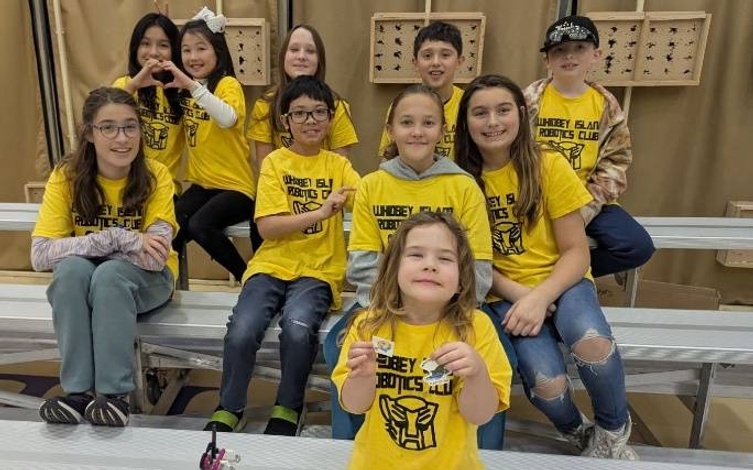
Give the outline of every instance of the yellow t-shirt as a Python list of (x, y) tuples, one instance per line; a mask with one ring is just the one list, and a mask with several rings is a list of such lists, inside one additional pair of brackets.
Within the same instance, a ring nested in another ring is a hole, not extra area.
[[(349, 469), (480, 469), (484, 467), (478, 456), (477, 437), (477, 426), (466, 421), (459, 410), (457, 400), (464, 384), (464, 378), (453, 377), (448, 384), (430, 386), (422, 380), (426, 373), (421, 366), (422, 361), (444, 343), (458, 341), (458, 337), (446, 321), (425, 325), (411, 325), (398, 320), (393, 338), (389, 324), (384, 325), (373, 335), (394, 340), (394, 355), (390, 357), (379, 355), (377, 359), (377, 385), (374, 403), (366, 413), (365, 421), (356, 437)], [(512, 374), (508, 359), (490, 319), (477, 309), (473, 316), (473, 333), (467, 342), (471, 344), (486, 364), (492, 382), (499, 395), (498, 411), (508, 409)], [(370, 341), (372, 337), (360, 337), (356, 328), (365, 317), (362, 313), (348, 332), (332, 377), (340, 396), (349, 371), (346, 365), (350, 345), (355, 341)]]
[[(322, 150), (316, 156), (302, 156), (285, 147), (272, 152), (263, 160), (260, 172), (255, 218), (281, 214), (298, 214), (318, 209), (325, 202), (331, 191), (346, 186), (357, 188), (360, 178), (348, 159), (334, 152)], [(341, 293), (346, 264), (346, 256), (343, 223), (343, 211), (301, 231), (278, 238), (265, 240), (249, 262), (242, 281), (258, 273), (264, 273), (283, 280), (291, 280), (303, 277), (311, 277), (329, 283), (333, 296), (332, 310), (338, 310), (341, 306)], [(349, 194), (346, 209), (352, 209), (353, 196)]]
[[(453, 86), (453, 92), (451, 97), (448, 101), (444, 103), (445, 129), (442, 140), (436, 145), (436, 153), (447, 157), (454, 161), (455, 160), (454, 149), (454, 137), (458, 111), (461, 98), (463, 94), (463, 90), (457, 86)], [(390, 139), (385, 127), (381, 136), (378, 154), (381, 157), (385, 149), (390, 142)], [(389, 115), (389, 107), (388, 109), (387, 116)]]
[[(179, 175), (181, 164), (181, 157), (185, 143), (183, 125), (179, 117), (170, 112), (169, 103), (162, 88), (156, 87), (155, 98), (156, 110), (149, 109), (146, 104), (139, 101), (138, 91), (133, 94), (138, 104), (138, 110), (142, 123), (142, 136), (146, 157), (154, 159), (167, 166), (174, 182), (174, 188), (175, 194), (180, 194), (182, 189)], [(132, 80), (130, 76), (119, 77), (113, 84), (113, 87), (125, 89), (126, 84)]]
[(400, 223), (414, 213), (426, 210), (451, 212), (466, 229), (470, 244), (476, 260), (492, 260), (491, 237), (488, 218), (486, 214), (484, 197), (478, 186), (472, 178), (464, 174), (453, 174), (439, 175), (422, 180), (414, 181), (400, 179), (383, 170), (379, 169), (363, 178), (355, 197), (348, 251), (368, 251), (383, 252)]
[[(274, 133), (269, 121), (270, 105), (265, 99), (261, 98), (255, 102), (252, 112), (249, 126), (246, 135), (248, 139), (259, 142), (273, 144), (274, 148), (290, 147), (294, 140), (289, 132)], [(322, 144), (322, 148), (328, 150), (337, 149), (358, 143), (358, 138), (351, 118), (349, 104), (344, 100), (335, 100), (335, 111), (327, 137)]]
[(193, 98), (184, 98), (182, 102), (184, 109), (183, 121), (188, 152), (188, 160), (186, 180), (207, 189), (235, 190), (254, 200), (256, 191), (256, 180), (251, 168), (248, 143), (243, 134), (246, 113), (244, 96), (241, 84), (233, 77), (226, 76), (221, 79), (213, 94), (233, 108), (237, 116), (236, 122), (232, 127), (223, 129), (216, 124), (202, 107), (197, 104)]
[[(492, 220), (492, 242), (494, 250), (494, 266), (508, 278), (530, 287), (535, 287), (549, 276), (560, 256), (553, 229), (552, 220), (566, 215), (581, 208), (593, 199), (581, 182), (564, 157), (554, 151), (542, 152), (541, 171), (543, 200), (542, 207), (543, 214), (533, 227), (527, 226), (524, 222), (513, 215), (513, 205), (519, 197), (519, 182), (513, 166), (510, 162), (500, 169), (482, 172), (488, 205)], [(586, 276), (590, 278), (590, 270)]]
[[(92, 220), (85, 220), (73, 210), (73, 199), (71, 183), (66, 177), (64, 170), (59, 168), (53, 170), (46, 185), (43, 201), (32, 236), (56, 239), (84, 235), (117, 226), (143, 233), (154, 223), (160, 220), (172, 225), (174, 235), (178, 230), (178, 225), (175, 219), (173, 200), (173, 185), (169, 170), (161, 163), (147, 159), (147, 167), (155, 175), (156, 181), (154, 189), (139, 214), (124, 214), (121, 202), (121, 194), (127, 184), (127, 178), (111, 180), (98, 175), (97, 180), (104, 192), (105, 200), (100, 206), (97, 217)], [(176, 281), (178, 276), (178, 260), (176, 252), (171, 249), (166, 265)]]
[(581, 181), (585, 184), (589, 175), (595, 166), (597, 161), (599, 141), (599, 125), (604, 108), (605, 97), (593, 88), (589, 86), (586, 92), (576, 98), (568, 98), (560, 94), (550, 83), (545, 89), (542, 96), (536, 127), (533, 132), (535, 140), (548, 145), (562, 153), (576, 172)]

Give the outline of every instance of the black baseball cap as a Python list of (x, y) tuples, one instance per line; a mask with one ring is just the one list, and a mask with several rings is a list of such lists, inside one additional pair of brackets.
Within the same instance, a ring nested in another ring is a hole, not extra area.
[(593, 43), (597, 48), (599, 45), (599, 37), (597, 28), (591, 19), (584, 16), (573, 15), (559, 19), (548, 28), (546, 34), (544, 44), (539, 52), (545, 52), (554, 47), (565, 42), (578, 41), (584, 41)]

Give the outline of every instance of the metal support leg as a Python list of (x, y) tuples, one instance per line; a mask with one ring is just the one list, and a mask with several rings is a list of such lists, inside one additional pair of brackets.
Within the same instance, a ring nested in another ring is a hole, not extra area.
[(141, 344), (140, 339), (137, 338), (134, 345), (134, 352), (135, 358), (134, 363), (133, 378), (135, 387), (131, 394), (131, 398), (130, 403), (134, 413), (144, 413), (148, 405), (145, 394), (144, 379), (142, 365), (142, 361)]
[(179, 258), (179, 269), (177, 287), (180, 290), (189, 290), (189, 271), (187, 253), (187, 243), (183, 243), (178, 254)]
[(702, 366), (695, 408), (693, 416), (693, 421), (689, 443), (689, 448), (697, 449), (701, 448), (705, 424), (708, 417), (710, 404), (712, 395), (711, 391), (715, 378), (718, 364), (714, 363), (704, 363)]
[(640, 268), (636, 268), (628, 271), (626, 282), (626, 286), (627, 306), (631, 308), (635, 307), (637, 296), (639, 280), (640, 272)]

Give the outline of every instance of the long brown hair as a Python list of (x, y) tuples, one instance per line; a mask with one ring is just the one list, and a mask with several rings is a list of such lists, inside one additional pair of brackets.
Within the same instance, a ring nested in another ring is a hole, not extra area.
[[(452, 234), (456, 244), (459, 275), (458, 291), (445, 306), (440, 321), (447, 321), (461, 341), (469, 341), (473, 332), (472, 322), (474, 309), (476, 308), (474, 258), (465, 230), (451, 213), (426, 211), (415, 214), (402, 222), (397, 230), (391, 238), (380, 263), (377, 277), (370, 294), (371, 306), (361, 312), (367, 316), (358, 327), (359, 336), (370, 338), (384, 324), (389, 323), (394, 337), (396, 318), (403, 315), (401, 292), (398, 280), (398, 273), (408, 234), (413, 228), (435, 225), (445, 226)], [(357, 315), (353, 315), (349, 321), (349, 325), (343, 331), (343, 338), (349, 329)]]
[[(60, 161), (59, 165), (70, 183), (73, 197), (73, 207), (76, 212), (87, 220), (95, 219), (101, 204), (105, 201), (104, 190), (97, 181), (98, 169), (95, 145), (90, 139), (92, 135), (95, 116), (102, 107), (108, 104), (123, 104), (132, 108), (136, 117), (140, 121), (137, 104), (133, 96), (121, 89), (109, 87), (100, 87), (90, 92), (83, 105), (82, 122), (78, 132), (78, 147)], [(134, 213), (144, 205), (156, 185), (155, 177), (147, 167), (142, 141), (140, 141), (137, 155), (131, 165), (121, 199), (125, 210)]]
[(471, 138), (468, 128), (468, 111), (470, 99), (477, 91), (488, 88), (502, 88), (510, 92), (514, 99), (520, 123), (518, 133), (510, 147), (510, 158), (519, 180), (520, 194), (513, 207), (513, 212), (516, 218), (523, 220), (531, 227), (539, 219), (542, 200), (541, 173), (541, 148), (532, 137), (529, 120), (528, 111), (523, 93), (519, 86), (509, 78), (499, 75), (489, 74), (477, 77), (466, 88), (459, 105), (455, 131), (454, 148), (457, 164), (473, 176), (481, 188), (485, 193), (485, 186), (482, 178), (483, 158), (476, 144)]

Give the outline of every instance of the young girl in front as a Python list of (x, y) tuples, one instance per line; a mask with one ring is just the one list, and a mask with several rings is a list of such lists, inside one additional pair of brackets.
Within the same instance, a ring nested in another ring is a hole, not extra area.
[[(276, 86), (267, 92), (255, 102), (251, 115), (247, 136), (254, 144), (256, 163), (260, 168), (263, 160), (271, 151), (284, 147), (291, 147), (293, 138), (288, 129), (284, 127), (280, 118), (283, 113), (281, 109), (281, 92), (291, 80), (302, 75), (313, 76), (325, 83), (326, 67), (326, 56), (323, 42), (320, 35), (313, 27), (306, 25), (298, 25), (290, 30), (283, 41), (278, 58), (279, 74)], [(335, 110), (327, 137), (323, 143), (322, 148), (347, 156), (351, 147), (359, 142), (350, 114), (348, 102), (336, 96)]]
[(119, 88), (100, 88), (91, 92), (84, 103), (78, 148), (59, 163), (48, 180), (37, 223), (32, 234), (31, 261), (36, 271), (53, 270), (53, 277), (47, 293), (61, 357), (60, 382), (65, 394), (45, 400), (39, 410), (41, 418), (49, 423), (76, 424), (85, 420), (95, 425), (124, 426), (130, 417), (126, 395), (134, 389), (132, 377), (137, 315), (157, 308), (170, 299), (177, 270), (177, 256), (169, 247), (177, 229), (173, 206), (173, 184), (168, 169), (160, 163), (146, 158), (141, 145), (141, 131), (137, 104), (131, 95)]
[[(529, 401), (547, 416), (564, 437), (587, 456), (634, 460), (637, 456), (627, 443), (632, 431), (626, 396), (623, 364), (610, 328), (601, 310), (589, 270), (589, 253), (580, 209), (591, 201), (591, 197), (565, 159), (555, 151), (541, 150), (531, 137), (526, 104), (520, 88), (506, 77), (486, 75), (473, 79), (460, 102), (455, 138), (457, 163), (474, 176), (485, 193), (492, 226), (494, 253), (494, 280), (490, 293), (490, 308), (500, 317), (517, 355), (518, 367)], [(573, 357), (583, 383), (591, 398), (595, 416), (595, 425), (589, 422), (574, 404), (560, 343), (564, 345)]]
[[(171, 62), (163, 64), (163, 69), (174, 76), (174, 80), (166, 85), (167, 88), (177, 87), (190, 92), (190, 98), (185, 98), (183, 119), (188, 155), (186, 180), (193, 184), (176, 201), (176, 214), (181, 230), (172, 245), (178, 251), (190, 240), (194, 240), (240, 282), (247, 264), (223, 231), (226, 227), (250, 219), (254, 213), (256, 184), (248, 157), (248, 145), (243, 133), (245, 118), (245, 101), (242, 87), (236, 78), (232, 61), (224, 35), (225, 17), (215, 16), (205, 7), (181, 31), (182, 70)], [(261, 239), (251, 219), (251, 242), (254, 249), (260, 247)]]
[(366, 414), (365, 423), (356, 437), (354, 451), (349, 468), (422, 469), (428, 468), (457, 469), (484, 468), (478, 457), (476, 428), (509, 406), (511, 370), (494, 326), (487, 315), (476, 309), (474, 257), (463, 227), (450, 214), (443, 212), (421, 212), (404, 221), (391, 239), (379, 268), (370, 307), (354, 316), (332, 377), (343, 407), (350, 412)]
[(134, 95), (138, 104), (142, 125), (142, 139), (146, 156), (155, 159), (168, 167), (174, 182), (175, 194), (179, 195), (182, 190), (179, 175), (182, 153), (185, 145), (183, 128), (180, 90), (175, 88), (163, 89), (164, 85), (173, 81), (173, 75), (163, 70), (166, 63), (180, 62), (180, 33), (175, 24), (165, 15), (158, 13), (148, 13), (138, 21), (133, 30), (130, 40), (128, 62), (128, 75), (119, 78), (113, 83), (114, 87), (121, 88)]
[[(379, 169), (363, 178), (356, 194), (348, 249), (349, 255), (346, 278), (355, 286), (357, 302), (329, 332), (324, 344), (324, 356), (330, 367), (334, 367), (340, 352), (337, 339), (353, 311), (369, 306), (370, 291), (376, 277), (378, 261), (401, 222), (412, 214), (427, 210), (451, 212), (468, 231), (472, 251), (475, 258), (476, 294), (478, 302), (483, 302), (491, 282), (491, 238), (484, 197), (472, 178), (451, 160), (436, 153), (436, 145), (442, 139), (444, 126), (444, 111), (440, 96), (425, 85), (412, 85), (400, 92), (393, 101), (388, 114), (387, 128), (392, 141), (386, 151), (391, 158), (380, 165)], [(348, 416), (340, 409), (333, 392), (333, 438), (353, 439), (361, 421), (358, 416)], [(501, 435), (493, 440), (501, 443)]]

